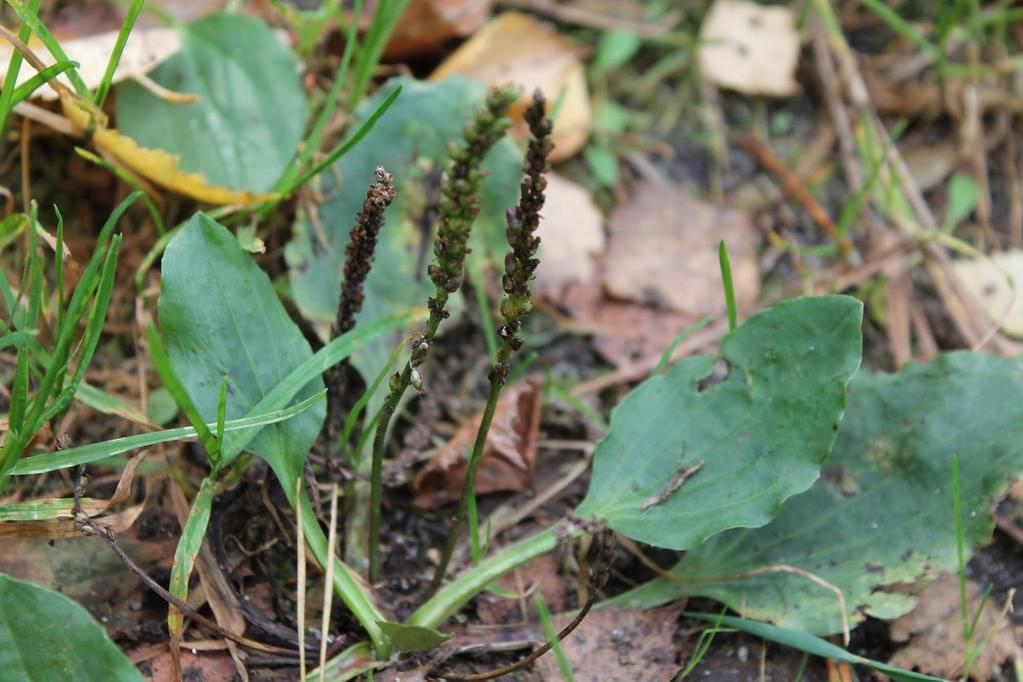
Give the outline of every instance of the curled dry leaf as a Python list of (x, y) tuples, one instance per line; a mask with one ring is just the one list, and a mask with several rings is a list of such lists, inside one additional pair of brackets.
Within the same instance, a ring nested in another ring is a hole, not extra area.
[(724, 293), (720, 277), (718, 250), (719, 241), (724, 240), (730, 256), (736, 301), (740, 309), (750, 310), (759, 293), (759, 271), (756, 258), (757, 236), (749, 214), (735, 209), (720, 207), (690, 198), (674, 188), (649, 183), (639, 187), (632, 202), (614, 211), (609, 220), (610, 234), (604, 283), (608, 293), (617, 298), (637, 303), (643, 303), (697, 317), (719, 314), (725, 310)]
[(60, 99), (64, 115), (82, 135), (91, 130), (91, 138), (96, 147), (109, 155), (131, 171), (162, 186), (193, 198), (213, 204), (231, 204), (246, 205), (269, 199), (272, 195), (233, 190), (208, 184), (200, 174), (181, 171), (178, 157), (161, 150), (143, 148), (133, 140), (121, 134), (118, 130), (105, 127), (105, 117), (84, 101), (65, 90)]
[(796, 16), (792, 9), (785, 7), (767, 7), (743, 0), (716, 0), (701, 28), (698, 56), (703, 76), (716, 85), (751, 95), (785, 96), (794, 94), (798, 89), (794, 76), (799, 54), (799, 38), (796, 26)]
[(439, 81), (458, 73), (472, 80), (488, 84), (515, 83), (523, 88), (522, 97), (509, 109), (509, 114), (516, 122), (511, 134), (523, 138), (528, 137), (528, 128), (521, 117), (535, 88), (541, 88), (553, 102), (564, 89), (564, 95), (553, 129), (554, 150), (551, 155), (551, 161), (563, 160), (575, 154), (584, 145), (592, 126), (592, 111), (578, 47), (534, 18), (517, 12), (506, 12), (490, 21), (470, 39), (449, 56), (430, 76), (430, 80)]
[[(114, 83), (127, 79), (144, 75), (181, 49), (181, 35), (177, 30), (166, 28), (132, 30), (113, 76)], [(70, 60), (78, 62), (78, 72), (87, 86), (92, 90), (100, 85), (118, 36), (118, 31), (113, 31), (62, 41), (61, 45)], [(0, 42), (0, 81), (5, 77), (13, 46), (5, 42)], [(32, 45), (36, 54), (47, 67), (56, 62), (51, 54), (40, 46)], [(24, 83), (37, 73), (31, 66), (23, 64), (18, 75), (18, 84)], [(46, 100), (55, 100), (58, 96), (52, 88), (44, 87), (37, 89), (34, 96)], [(66, 75), (62, 74), (57, 77), (57, 81), (70, 88), (71, 84)]]
[[(896, 652), (890, 664), (950, 679), (960, 676), (966, 655), (963, 639), (959, 579), (955, 574), (945, 573), (920, 594), (915, 609), (891, 624), (891, 638), (898, 642), (910, 641), (908, 645)], [(994, 671), (1005, 661), (1011, 659), (1017, 648), (1010, 623), (994, 602), (989, 600), (984, 606), (977, 621), (974, 640), (978, 645), (990, 634), (990, 641), (983, 648), (971, 670), (971, 678), (981, 680), (993, 679)], [(969, 613), (973, 616), (980, 605), (984, 590), (983, 585), (968, 581)]]
[(546, 202), (541, 213), (542, 218), (538, 233), (541, 239), (541, 255), (536, 277), (536, 290), (550, 300), (560, 301), (564, 295), (567, 287), (574, 282), (591, 284), (597, 276), (594, 255), (602, 253), (606, 246), (602, 214), (593, 202), (590, 192), (578, 184), (552, 172), (547, 177)]
[[(477, 494), (483, 494), (506, 491), (522, 491), (528, 488), (531, 479), (536, 453), (543, 383), (539, 378), (527, 378), (506, 388), (498, 402), (483, 454), (476, 485)], [(473, 446), (483, 413), (479, 413), (458, 430), (451, 440), (439, 449), (426, 467), (417, 475), (412, 484), (415, 505), (422, 508), (434, 508), (457, 500), (464, 480), (467, 456)]]
[[(673, 605), (649, 610), (604, 608), (592, 611), (575, 631), (561, 643), (576, 679), (595, 682), (625, 680), (634, 680), (638, 682), (656, 682), (673, 679), (680, 667), (676, 662), (680, 651), (674, 639), (682, 605)], [(545, 655), (535, 663), (542, 680), (560, 679), (559, 663), (554, 655)], [(564, 627), (571, 618), (567, 615), (554, 618), (555, 630)]]
[(953, 272), (961, 284), (976, 302), (992, 324), (1000, 324), (1002, 331), (1017, 338), (1023, 338), (1023, 253), (1020, 249), (993, 253), (982, 258), (956, 261), (953, 265)]

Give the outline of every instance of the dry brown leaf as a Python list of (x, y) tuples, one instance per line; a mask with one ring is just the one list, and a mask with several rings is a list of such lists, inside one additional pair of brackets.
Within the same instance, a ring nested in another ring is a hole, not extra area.
[[(942, 575), (919, 595), (917, 606), (911, 612), (891, 624), (891, 638), (898, 642), (909, 640), (909, 644), (896, 652), (890, 661), (892, 665), (950, 679), (960, 675), (965, 656), (962, 627), (959, 576), (948, 573)], [(974, 641), (979, 642), (993, 630), (994, 634), (972, 667), (971, 678), (988, 681), (1001, 663), (1012, 658), (1016, 648), (1011, 625), (993, 602), (987, 601), (977, 622)], [(980, 604), (985, 589), (980, 584), (968, 581), (969, 607), (971, 618)]]
[(574, 282), (592, 283), (597, 275), (593, 256), (603, 252), (606, 246), (602, 214), (593, 202), (590, 192), (578, 184), (553, 172), (548, 174), (546, 197), (538, 233), (541, 239), (541, 256), (536, 278), (536, 290), (551, 301), (561, 301), (567, 287)]
[[(558, 574), (558, 563), (554, 556), (548, 554), (537, 558), (521, 567), (514, 572), (498, 579), (497, 584), (508, 592), (518, 595), (524, 592), (532, 593), (538, 591), (542, 596), (550, 611), (555, 613), (563, 611), (567, 608), (567, 588), (564, 579)], [(512, 600), (498, 595), (492, 592), (483, 592), (476, 599), (478, 614), (484, 625), (512, 624), (523, 620), (520, 607), (523, 602), (529, 605), (530, 612), (527, 616), (535, 621), (535, 612), (532, 607), (532, 599)]]
[(720, 207), (690, 198), (675, 188), (649, 183), (640, 186), (631, 202), (615, 210), (609, 220), (610, 239), (607, 252), (604, 284), (609, 294), (622, 300), (647, 304), (697, 317), (719, 314), (725, 310), (725, 298), (720, 276), (718, 252), (719, 240), (725, 240), (730, 258), (736, 301), (740, 309), (750, 310), (759, 295), (760, 278), (756, 257), (757, 235), (748, 213), (735, 209)]
[[(680, 652), (674, 638), (677, 628), (677, 621), (682, 609), (678, 604), (644, 611), (639, 609), (622, 610), (609, 608), (592, 611), (575, 631), (562, 642), (562, 647), (571, 666), (575, 679), (593, 682), (628, 680), (638, 682), (661, 682), (672, 679), (680, 668), (676, 661)], [(536, 662), (536, 668), (543, 680), (560, 679), (559, 663), (554, 655), (545, 655)], [(556, 630), (563, 627), (570, 619), (567, 615), (554, 618)]]
[[(181, 678), (193, 682), (219, 682), (225, 680), (236, 679), (235, 668), (230, 655), (224, 652), (202, 651), (193, 652), (186, 648), (181, 648)], [(168, 651), (142, 664), (146, 679), (152, 682), (173, 682), (174, 678), (172, 671), (171, 655)]]
[(574, 317), (569, 329), (576, 333), (592, 334), (595, 349), (608, 361), (619, 367), (627, 366), (637, 360), (662, 353), (677, 335), (698, 320), (698, 316), (659, 309), (649, 306), (622, 302), (607, 298), (598, 285), (571, 285), (561, 301)]
[(992, 324), (1000, 323), (1002, 331), (1017, 338), (1023, 338), (1023, 264), (1023, 250), (1012, 250), (994, 253), (982, 258), (954, 261), (952, 269), (958, 281), (976, 302)]
[[(394, 60), (441, 51), (445, 42), (453, 38), (462, 38), (472, 35), (486, 22), (493, 5), (493, 0), (414, 0), (403, 14), (385, 50), (385, 57)], [(363, 14), (368, 29), (372, 13), (364, 9)]]
[(796, 16), (791, 8), (777, 6), (767, 7), (743, 0), (716, 0), (701, 28), (698, 56), (703, 76), (718, 86), (754, 95), (785, 96), (795, 94), (798, 89), (794, 77), (799, 55), (799, 38), (796, 26)]
[[(114, 83), (133, 77), (142, 76), (181, 49), (181, 35), (177, 30), (167, 28), (138, 29), (131, 32), (113, 77)], [(118, 36), (117, 30), (64, 41), (60, 44), (69, 59), (79, 63), (78, 73), (89, 88), (94, 89), (100, 85)], [(0, 81), (5, 76), (13, 46), (5, 42), (0, 42)], [(56, 61), (42, 45), (33, 43), (32, 48), (47, 67)], [(18, 84), (22, 84), (35, 75), (36, 71), (29, 65), (23, 64), (18, 75)], [(45, 87), (36, 90), (34, 96), (45, 100), (55, 100), (58, 96), (53, 89)], [(66, 74), (62, 74), (56, 79), (70, 89), (71, 83)]]
[[(498, 402), (481, 461), (476, 483), (477, 495), (505, 491), (523, 491), (529, 488), (536, 454), (542, 391), (542, 380), (530, 377), (505, 388)], [(483, 413), (479, 413), (458, 430), (448, 443), (439, 448), (427, 466), (417, 474), (412, 484), (415, 505), (422, 508), (434, 508), (457, 500), (464, 480), (467, 457), (473, 446)]]
[(63, 114), (83, 134), (88, 130), (93, 130), (91, 138), (96, 147), (107, 153), (131, 171), (162, 186), (207, 203), (224, 205), (228, 204), (247, 205), (270, 199), (273, 195), (233, 190), (209, 185), (200, 174), (183, 172), (180, 168), (178, 157), (164, 151), (140, 147), (135, 141), (121, 134), (115, 129), (105, 128), (106, 121), (102, 114), (91, 109), (88, 104), (67, 92), (61, 96)]
[(569, 158), (581, 149), (590, 133), (592, 122), (592, 111), (582, 63), (578, 47), (533, 17), (515, 12), (507, 12), (493, 19), (448, 57), (430, 76), (430, 80), (439, 81), (457, 73), (475, 81), (488, 84), (514, 83), (524, 88), (522, 96), (510, 109), (509, 114), (516, 122), (511, 134), (523, 138), (528, 136), (528, 129), (521, 117), (536, 87), (542, 89), (552, 103), (559, 98), (563, 88), (565, 93), (553, 129), (554, 150), (551, 155), (552, 162)]

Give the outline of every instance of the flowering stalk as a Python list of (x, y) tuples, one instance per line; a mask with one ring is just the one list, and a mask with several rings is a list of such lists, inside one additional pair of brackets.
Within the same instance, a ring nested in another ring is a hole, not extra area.
[(485, 170), (481, 168), (482, 161), (492, 146), (498, 142), (512, 124), (503, 114), (519, 94), (515, 87), (505, 86), (490, 90), (484, 106), (476, 112), (475, 119), (465, 126), (463, 143), (448, 144), (449, 164), (442, 181), (438, 232), (434, 244), (435, 261), (428, 266), (428, 274), (436, 289), (435, 296), (428, 300), (429, 317), (424, 331), (413, 339), (410, 357), (403, 370), (393, 375), (389, 384), (390, 391), (381, 409), (374, 435), (371, 468), (369, 550), (369, 575), (372, 582), (379, 578), (379, 553), (382, 495), (382, 464), (388, 426), (399, 401), (410, 384), (421, 391), (422, 381), (418, 368), (426, 359), (440, 323), (450, 315), (445, 309), (449, 296), (459, 289), (464, 278), (464, 260), (469, 251), (468, 240), (472, 226), (480, 210), (478, 196)]
[[(379, 166), (375, 169), (375, 182), (371, 184), (350, 236), (347, 248), (337, 317), (331, 328), (331, 338), (337, 338), (355, 327), (355, 315), (361, 310), (364, 299), (364, 283), (370, 271), (379, 233), (384, 224), (384, 213), (396, 195), (392, 176)], [(333, 442), (341, 425), (341, 406), (345, 389), (346, 361), (332, 367), (327, 371), (326, 382), (329, 389), (328, 399), (327, 437), (329, 445)]]
[(490, 391), (473, 449), (469, 457), (458, 510), (431, 587), (431, 593), (442, 581), (460, 533), (463, 518), (468, 517), (473, 564), (478, 564), (482, 557), (480, 546), (475, 493), (475, 481), (488, 433), (501, 391), (507, 379), (511, 354), (521, 348), (523, 339), (518, 335), (525, 318), (532, 308), (529, 285), (539, 261), (536, 257), (540, 241), (536, 234), (545, 197), (544, 193), (547, 183), (545, 175), (549, 168), (548, 157), (553, 146), (550, 136), (552, 124), (545, 114), (547, 101), (538, 89), (524, 115), (530, 128), (531, 136), (523, 168), (524, 173), (518, 206), (508, 210), (506, 235), (511, 249), (505, 257), (505, 273), (502, 279), (503, 297), (500, 310), (505, 322), (499, 329), (501, 344), (496, 361), (489, 373)]

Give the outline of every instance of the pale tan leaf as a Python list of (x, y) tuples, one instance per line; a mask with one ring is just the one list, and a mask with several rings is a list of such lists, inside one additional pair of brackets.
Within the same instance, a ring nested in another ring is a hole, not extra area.
[[(166, 28), (132, 30), (113, 76), (114, 83), (133, 77), (144, 75), (181, 49), (181, 35), (177, 30)], [(79, 63), (78, 72), (89, 89), (99, 87), (117, 39), (118, 31), (112, 31), (60, 42), (69, 59)], [(8, 43), (0, 41), (0, 79), (4, 78), (13, 46)], [(31, 45), (37, 55), (47, 67), (56, 62), (50, 53), (40, 45)], [(18, 75), (18, 84), (22, 84), (37, 73), (31, 66), (23, 64)], [(51, 88), (39, 88), (33, 96), (46, 100), (57, 100), (57, 94)], [(66, 74), (62, 74), (56, 79), (70, 89), (71, 84)]]
[(778, 6), (767, 7), (743, 0), (716, 0), (701, 28), (698, 56), (703, 76), (718, 86), (754, 95), (785, 96), (795, 94), (798, 89), (794, 76), (799, 54), (799, 39), (796, 27), (796, 16), (791, 8)]

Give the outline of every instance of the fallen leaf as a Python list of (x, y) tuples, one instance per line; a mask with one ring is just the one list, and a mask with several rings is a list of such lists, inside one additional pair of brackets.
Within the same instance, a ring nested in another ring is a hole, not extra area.
[(522, 96), (508, 111), (516, 123), (511, 132), (515, 137), (526, 138), (529, 130), (521, 117), (536, 87), (542, 89), (552, 104), (564, 94), (553, 128), (552, 138), (555, 146), (551, 156), (552, 162), (569, 158), (582, 148), (592, 127), (592, 112), (584, 71), (577, 46), (533, 17), (515, 12), (507, 12), (493, 19), (448, 57), (430, 76), (430, 80), (439, 81), (458, 73), (472, 80), (488, 84), (515, 83), (523, 88)]
[(1023, 338), (1023, 293), (1020, 289), (1023, 285), (1023, 250), (1013, 250), (993, 253), (980, 258), (954, 261), (952, 269), (959, 282), (975, 301), (992, 324), (1000, 323), (1002, 331), (1017, 338)]
[(719, 314), (725, 310), (725, 297), (720, 275), (718, 252), (719, 241), (724, 240), (728, 249), (737, 306), (750, 311), (759, 294), (760, 278), (756, 257), (757, 235), (749, 214), (740, 210), (713, 205), (688, 197), (677, 189), (649, 183), (640, 186), (631, 202), (615, 210), (609, 220), (610, 239), (607, 252), (604, 285), (611, 296), (631, 302), (644, 303), (697, 317)]
[(92, 111), (87, 103), (67, 91), (61, 97), (62, 107), (65, 117), (83, 134), (92, 129), (92, 140), (96, 147), (106, 152), (131, 171), (165, 187), (199, 200), (214, 204), (233, 204), (246, 205), (270, 199), (270, 194), (257, 194), (246, 191), (236, 191), (209, 185), (199, 173), (186, 173), (180, 169), (178, 157), (161, 150), (143, 148), (130, 138), (120, 134), (118, 130), (105, 127), (105, 119), (100, 112)]
[[(536, 454), (543, 382), (537, 378), (528, 378), (505, 388), (498, 402), (481, 461), (476, 483), (477, 495), (505, 491), (523, 491), (529, 488)], [(417, 474), (412, 484), (415, 505), (422, 508), (434, 508), (457, 500), (464, 480), (467, 457), (473, 445), (483, 414), (479, 413), (458, 430), (448, 443), (439, 448), (427, 466)]]
[(698, 320), (698, 316), (655, 308), (651, 306), (622, 302), (607, 298), (599, 286), (572, 285), (567, 289), (561, 303), (572, 313), (571, 331), (592, 334), (595, 349), (607, 360), (617, 366), (626, 366), (639, 359), (662, 353), (677, 335)]
[(777, 6), (767, 7), (743, 0), (716, 0), (701, 27), (698, 56), (703, 76), (716, 85), (751, 95), (785, 96), (795, 94), (798, 89), (794, 77), (799, 55), (799, 38), (796, 25), (796, 16), (791, 8)]
[[(908, 645), (897, 651), (889, 663), (893, 665), (951, 679), (960, 676), (966, 655), (963, 637), (959, 576), (946, 572), (919, 594), (916, 608), (891, 624), (891, 638), (898, 642), (910, 641)], [(984, 606), (977, 621), (974, 642), (979, 643), (990, 633), (994, 633), (971, 668), (971, 678), (989, 681), (1000, 664), (1011, 659), (1017, 648), (1014, 639), (1011, 625), (994, 602), (988, 600)], [(984, 592), (982, 585), (969, 580), (967, 588), (970, 615), (976, 614)]]
[[(395, 60), (440, 51), (447, 40), (455, 38), (464, 38), (473, 34), (486, 22), (493, 5), (493, 0), (418, 0), (409, 5), (399, 21), (385, 50), (385, 58)], [(363, 13), (368, 27), (371, 13), (364, 9)]]
[(596, 267), (593, 256), (602, 253), (606, 247), (602, 214), (593, 202), (590, 192), (578, 184), (552, 172), (547, 177), (546, 201), (541, 214), (542, 218), (538, 232), (541, 239), (541, 256), (536, 278), (536, 290), (550, 300), (557, 302), (563, 299), (566, 288), (573, 282), (592, 283), (596, 277)]
[[(176, 29), (162, 28), (148, 29), (134, 30), (130, 34), (113, 77), (113, 83), (144, 75), (181, 49), (181, 34)], [(89, 89), (94, 89), (100, 85), (118, 36), (117, 30), (64, 41), (60, 44), (70, 60), (79, 63), (78, 72)], [(0, 81), (5, 76), (13, 46), (3, 41), (0, 45)], [(40, 44), (32, 43), (33, 50), (45, 65), (49, 66), (55, 63), (53, 56)], [(18, 85), (36, 75), (36, 70), (24, 63), (18, 73)], [(45, 100), (55, 100), (58, 96), (52, 88), (43, 87), (36, 90), (33, 96)], [(65, 73), (57, 76), (57, 81), (70, 88), (72, 84)]]
[[(560, 612), (566, 609), (567, 588), (564, 579), (558, 574), (558, 563), (554, 556), (547, 554), (533, 560), (511, 573), (497, 580), (498, 586), (518, 596), (521, 591), (540, 593), (551, 612)], [(523, 621), (520, 605), (524, 602), (517, 599), (509, 599), (490, 592), (483, 592), (475, 599), (480, 620), (486, 625), (511, 624)], [(525, 599), (529, 609), (528, 618), (535, 620), (536, 616), (530, 599)]]
[[(225, 652), (200, 651), (196, 652), (183, 648), (181, 652), (181, 671), (182, 679), (192, 682), (214, 682), (222, 680), (236, 679), (236, 669), (230, 655)], [(172, 672), (171, 655), (169, 651), (150, 660), (143, 664), (146, 679), (152, 682), (172, 682), (174, 678)]]
[[(678, 662), (679, 648), (674, 639), (682, 606), (674, 605), (650, 610), (606, 608), (591, 612), (571, 635), (561, 642), (575, 678), (592, 682), (627, 680), (639, 682), (659, 682), (672, 679), (681, 667)], [(541, 678), (547, 680), (560, 679), (560, 669), (556, 656), (544, 655), (535, 664)], [(571, 619), (567, 615), (554, 618), (556, 629), (560, 629)]]

